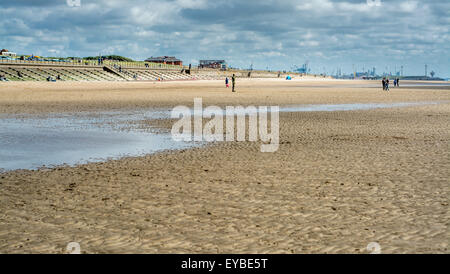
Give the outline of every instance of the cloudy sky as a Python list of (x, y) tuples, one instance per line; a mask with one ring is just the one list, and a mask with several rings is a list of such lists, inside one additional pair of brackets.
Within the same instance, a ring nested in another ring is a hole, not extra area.
[(404, 75), (423, 75), (425, 64), (439, 76), (450, 77), (450, 0), (442, 0), (264, 0), (113, 0), (0, 0), (0, 48), (6, 48), (17, 53), (50, 56), (89, 56), (101, 54), (117, 54), (141, 60), (151, 56), (174, 55), (180, 58), (186, 63), (197, 63), (199, 59), (226, 59), (232, 67), (248, 68), (253, 63), (254, 68), (281, 70), (287, 70), (308, 61), (313, 72), (330, 74), (341, 68), (343, 72), (351, 73), (353, 64), (358, 71), (375, 67), (378, 73), (394, 71), (404, 65)]

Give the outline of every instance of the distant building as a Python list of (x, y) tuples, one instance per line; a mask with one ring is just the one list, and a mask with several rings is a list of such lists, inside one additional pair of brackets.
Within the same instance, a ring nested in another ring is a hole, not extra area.
[(5, 56), (16, 57), (16, 53), (10, 52), (6, 49), (2, 49), (0, 52), (1, 57), (2, 56)]
[(200, 60), (199, 63), (199, 67), (202, 68), (206, 68), (221, 69), (225, 69), (227, 68), (227, 64), (226, 64), (225, 60)]
[(163, 56), (159, 57), (151, 57), (145, 60), (147, 62), (157, 63), (164, 64), (175, 65), (182, 66), (183, 62), (180, 60), (174, 57), (170, 56)]

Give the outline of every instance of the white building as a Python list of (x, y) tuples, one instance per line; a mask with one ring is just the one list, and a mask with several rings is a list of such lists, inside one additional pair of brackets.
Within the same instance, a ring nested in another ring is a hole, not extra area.
[(3, 48), (0, 52), (0, 55), (3, 56), (16, 57), (17, 54), (13, 52), (9, 52), (8, 50), (4, 49)]

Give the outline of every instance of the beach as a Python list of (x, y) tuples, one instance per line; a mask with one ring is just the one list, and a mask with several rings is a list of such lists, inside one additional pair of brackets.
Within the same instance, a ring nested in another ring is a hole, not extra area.
[[(389, 107), (343, 111), (280, 112), (280, 147), (276, 153), (261, 153), (260, 142), (218, 142), (199, 147), (162, 151), (137, 157), (128, 157), (73, 166), (9, 171), (0, 174), (0, 253), (65, 253), (69, 242), (78, 242), (83, 253), (368, 253), (367, 245), (372, 242), (379, 243), (382, 253), (449, 253), (450, 235), (450, 87), (406, 82), (388, 92), (382, 91), (380, 81), (356, 81), (311, 79), (287, 81), (279, 79), (238, 79), (235, 95), (220, 81), (140, 82), (8, 82), (0, 84), (0, 113), (3, 117), (26, 115), (44, 117), (52, 114), (108, 111), (142, 111), (149, 108), (172, 108), (179, 105), (192, 107), (194, 98), (202, 98), (204, 106), (264, 106), (421, 103), (413, 106)], [(154, 127), (169, 131), (174, 121), (170, 119), (136, 120), (141, 128)]]

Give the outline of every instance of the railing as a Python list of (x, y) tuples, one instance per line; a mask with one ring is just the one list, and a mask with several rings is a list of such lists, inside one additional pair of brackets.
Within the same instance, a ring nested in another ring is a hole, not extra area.
[(0, 64), (4, 63), (9, 64), (23, 64), (50, 65), (68, 65), (72, 66), (76, 65), (83, 66), (98, 66), (97, 62), (89, 61), (91, 60), (79, 62), (75, 61), (41, 61), (21, 60), (14, 60), (0, 59)]
[(128, 68), (138, 68), (163, 69), (178, 69), (187, 68), (186, 66), (182, 66), (165, 64), (154, 63), (142, 61), (135, 61), (131, 62), (119, 61), (105, 60), (101, 63), (95, 60), (81, 60), (59, 61), (42, 61), (20, 60), (14, 60), (0, 59), (0, 64), (11, 64), (46, 65), (69, 66), (102, 66), (107, 65), (113, 67), (115, 64), (117, 67)]
[(179, 69), (186, 68), (186, 67), (175, 65), (164, 64), (147, 62), (143, 61), (138, 61), (130, 62), (120, 61), (104, 60), (102, 65), (107, 65), (112, 66), (116, 65), (117, 67), (128, 68), (141, 68), (162, 69)]

